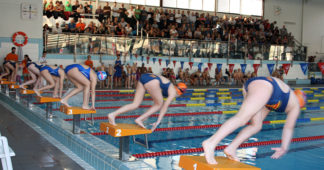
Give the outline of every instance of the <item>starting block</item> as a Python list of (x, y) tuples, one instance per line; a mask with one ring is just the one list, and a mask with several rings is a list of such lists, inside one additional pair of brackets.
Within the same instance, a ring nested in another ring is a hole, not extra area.
[(53, 108), (52, 103), (54, 102), (58, 102), (62, 100), (59, 98), (48, 97), (44, 97), (36, 96), (36, 100), (40, 103), (46, 103), (46, 118), (48, 119), (53, 117), (52, 110), (53, 110), (52, 106)]
[[(68, 115), (73, 115), (73, 133), (76, 134), (80, 133), (80, 122), (81, 114), (91, 114), (92, 121), (93, 123), (93, 116), (92, 114), (96, 113), (96, 110), (89, 110), (83, 109), (79, 107), (68, 107), (64, 105), (61, 105), (60, 107), (60, 111)], [(85, 119), (86, 121), (86, 118)]]
[(191, 156), (182, 155), (180, 158), (179, 166), (186, 170), (261, 170), (261, 168), (245, 164), (244, 163), (231, 160), (225, 157), (217, 156), (215, 158), (218, 163), (219, 164), (214, 165), (208, 164), (206, 161), (204, 156)]
[[(9, 93), (7, 86), (4, 85), (8, 85), (15, 84), (15, 82), (13, 82), (1, 80), (0, 83), (0, 90), (2, 90), (8, 95)], [(3, 90), (2, 88), (2, 86), (4, 86)]]
[(114, 137), (120, 137), (119, 144), (119, 159), (122, 160), (127, 160), (129, 156), (129, 137), (132, 136), (133, 136), (134, 143), (138, 143), (142, 145), (144, 145), (143, 144), (136, 141), (134, 135), (145, 135), (146, 139), (146, 147), (148, 147), (147, 136), (147, 134), (151, 134), (152, 132), (151, 130), (143, 128), (137, 125), (133, 124), (118, 124), (115, 126), (114, 126), (107, 122), (105, 122), (100, 124), (100, 130), (105, 132), (110, 135)]
[[(15, 94), (16, 99), (19, 99), (19, 89), (20, 89), (19, 85), (14, 84), (10, 84), (12, 85), (9, 85), (9, 88), (14, 90), (14, 91), (16, 95)], [(27, 86), (24, 86), (25, 89)]]

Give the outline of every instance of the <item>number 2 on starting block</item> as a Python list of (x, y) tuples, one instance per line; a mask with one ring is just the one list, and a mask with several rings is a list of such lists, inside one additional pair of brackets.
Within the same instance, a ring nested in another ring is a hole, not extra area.
[(73, 110), (71, 109), (69, 109), (68, 112), (68, 114), (73, 114)]

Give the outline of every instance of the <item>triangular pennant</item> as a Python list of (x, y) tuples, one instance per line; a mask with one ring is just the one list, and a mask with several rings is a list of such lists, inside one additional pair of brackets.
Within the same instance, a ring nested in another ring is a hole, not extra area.
[(217, 70), (219, 73), (222, 68), (222, 64), (217, 64)]
[(208, 63), (208, 67), (210, 71), (211, 69), (213, 64), (212, 63)]
[(170, 60), (166, 60), (166, 66), (168, 66), (170, 62)]
[(160, 67), (161, 65), (162, 59), (160, 59), (158, 60)]
[(193, 63), (194, 62), (189, 62), (190, 69), (192, 69)]
[(229, 72), (232, 73), (234, 68), (235, 64), (229, 64)]
[(149, 63), (150, 57), (148, 56), (146, 57), (147, 63), (148, 65)]
[(240, 64), (241, 66), (241, 70), (244, 75), (245, 73), (245, 72), (247, 64)]
[(183, 69), (184, 63), (184, 61), (181, 61), (180, 63), (181, 65), (182, 70)]
[(156, 61), (156, 58), (152, 58), (153, 62), (154, 65)]
[(177, 61), (175, 60), (173, 60), (174, 68), (175, 66)]
[(304, 73), (305, 76), (308, 69), (308, 63), (300, 63), (301, 68), (303, 73)]
[(254, 72), (257, 74), (259, 66), (261, 65), (259, 64), (253, 64)]
[(201, 70), (201, 66), (202, 68), (203, 63), (199, 63), (198, 66), (198, 70), (202, 71)]
[(287, 64), (282, 64), (282, 66), (286, 75), (287, 75), (290, 68), (290, 63), (285, 63)]
[(267, 66), (270, 74), (271, 76), (274, 68), (274, 66), (275, 64), (267, 64)]

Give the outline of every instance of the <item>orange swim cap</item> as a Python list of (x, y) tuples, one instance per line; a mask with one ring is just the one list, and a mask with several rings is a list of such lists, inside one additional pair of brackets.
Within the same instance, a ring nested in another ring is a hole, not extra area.
[(186, 90), (187, 89), (187, 85), (184, 83), (181, 82), (177, 84), (176, 90), (178, 95), (182, 95)]
[(300, 108), (304, 107), (306, 105), (307, 99), (306, 94), (301, 90), (294, 90), (294, 92), (299, 102)]

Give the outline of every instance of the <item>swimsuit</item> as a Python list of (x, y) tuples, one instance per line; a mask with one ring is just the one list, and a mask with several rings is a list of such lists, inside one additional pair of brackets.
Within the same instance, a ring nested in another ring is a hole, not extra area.
[(248, 91), (248, 86), (252, 81), (257, 80), (263, 80), (268, 82), (272, 84), (273, 88), (273, 91), (271, 96), (266, 105), (266, 109), (267, 108), (270, 110), (278, 112), (285, 112), (289, 99), (290, 94), (290, 90), (286, 93), (282, 91), (277, 82), (273, 78), (269, 77), (257, 77), (247, 80), (247, 81), (244, 85), (245, 90)]
[(58, 71), (60, 67), (58, 67), (55, 69), (52, 68), (48, 66), (44, 66), (40, 68), (40, 72), (44, 70), (48, 70), (51, 75), (58, 77), (60, 77), (59, 73), (58, 72)]
[(164, 84), (161, 79), (161, 78), (153, 74), (147, 73), (146, 74), (142, 74), (140, 78), (140, 82), (144, 85), (152, 80), (156, 80), (155, 79), (159, 80), (160, 84), (160, 87), (162, 91), (162, 95), (165, 97), (168, 97), (168, 89), (171, 83), (171, 82), (166, 83)]
[(27, 68), (31, 65), (34, 64), (36, 68), (41, 69), (41, 67), (44, 67), (41, 65), (39, 65), (33, 62), (27, 62), (26, 66)]
[(82, 65), (78, 64), (70, 64), (72, 65), (68, 65), (65, 69), (65, 73), (67, 74), (69, 70), (70, 70), (76, 67), (89, 81), (90, 79), (90, 72), (91, 68), (90, 67), (87, 69), (85, 69)]
[(15, 69), (16, 67), (16, 62), (8, 60), (6, 61), (4, 61), (3, 64), (4, 66), (6, 63), (10, 63)]

